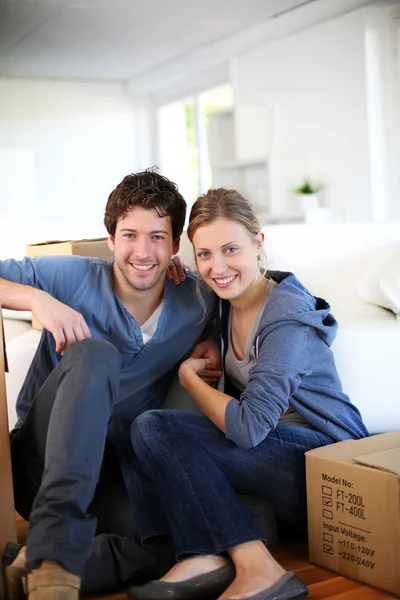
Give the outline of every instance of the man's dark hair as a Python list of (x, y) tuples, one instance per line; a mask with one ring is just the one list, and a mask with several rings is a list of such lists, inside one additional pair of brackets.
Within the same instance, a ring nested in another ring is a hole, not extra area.
[(155, 167), (138, 173), (127, 175), (109, 196), (105, 211), (104, 224), (109, 234), (114, 237), (118, 220), (125, 217), (128, 212), (137, 205), (148, 210), (155, 209), (160, 217), (170, 216), (171, 220), (173, 239), (177, 239), (182, 234), (186, 213), (186, 203), (183, 197), (179, 192), (177, 185), (164, 176), (157, 173)]

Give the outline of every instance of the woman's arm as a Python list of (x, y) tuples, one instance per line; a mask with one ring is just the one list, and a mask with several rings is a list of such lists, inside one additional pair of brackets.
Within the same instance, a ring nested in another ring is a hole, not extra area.
[(323, 344), (312, 327), (291, 320), (278, 324), (274, 323), (268, 330), (263, 332), (257, 363), (251, 368), (248, 384), (238, 400), (228, 395), (211, 388), (201, 380), (196, 373), (204, 369), (207, 364), (203, 359), (189, 359), (181, 365), (179, 373), (180, 380), (199, 408), (231, 441), (244, 448), (250, 448), (259, 444), (276, 425), (280, 417), (289, 408), (289, 400), (299, 385), (303, 377), (309, 375), (312, 371), (313, 359), (309, 351), (310, 335), (319, 344)]
[[(260, 337), (258, 360), (250, 370), (248, 384), (240, 397), (240, 401), (231, 402), (227, 408), (225, 418), (226, 437), (241, 447), (250, 448), (256, 446), (265, 439), (269, 432), (276, 427), (280, 418), (288, 410), (290, 399), (298, 388), (303, 378), (311, 374), (315, 364), (316, 357), (321, 353), (324, 343), (313, 328), (307, 325), (289, 320), (278, 323), (271, 323)], [(313, 351), (310, 352), (310, 340), (314, 340)]]
[(221, 431), (225, 433), (225, 415), (226, 407), (233, 398), (213, 388), (201, 379), (199, 373), (206, 371), (211, 359), (197, 358), (192, 357), (183, 362), (179, 370), (179, 377), (181, 385), (185, 388), (204, 415), (208, 417)]

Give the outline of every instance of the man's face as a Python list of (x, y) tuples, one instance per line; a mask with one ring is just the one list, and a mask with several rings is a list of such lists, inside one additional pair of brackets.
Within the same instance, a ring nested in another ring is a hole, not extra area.
[(116, 274), (120, 274), (128, 285), (135, 290), (148, 290), (164, 279), (166, 270), (171, 258), (179, 249), (179, 240), (173, 241), (171, 221), (170, 217), (159, 217), (155, 209), (148, 210), (138, 206), (130, 210), (124, 218), (118, 221), (116, 228), (115, 236), (109, 236), (109, 247), (114, 252), (115, 264), (118, 270)]

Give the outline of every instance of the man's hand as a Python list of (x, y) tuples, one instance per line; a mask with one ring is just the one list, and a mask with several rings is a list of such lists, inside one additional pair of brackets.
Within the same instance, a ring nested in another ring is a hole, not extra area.
[(186, 273), (190, 272), (192, 270), (187, 266), (185, 265), (178, 255), (175, 255), (171, 260), (168, 267), (166, 272), (166, 276), (169, 280), (173, 280), (176, 285), (177, 285), (184, 281), (186, 277)]
[[(193, 359), (204, 359), (208, 362), (195, 362), (196, 368), (200, 365), (204, 366), (202, 369), (194, 371), (204, 381), (209, 384), (215, 383), (222, 376), (221, 354), (219, 345), (215, 339), (211, 338), (198, 343), (194, 349), (190, 358), (189, 361)], [(194, 364), (191, 368), (194, 370)]]
[(82, 315), (73, 309), (57, 300), (47, 293), (40, 290), (37, 290), (31, 305), (32, 313), (43, 327), (52, 333), (56, 344), (56, 351), (63, 355), (67, 348), (77, 342), (91, 337), (91, 333)]

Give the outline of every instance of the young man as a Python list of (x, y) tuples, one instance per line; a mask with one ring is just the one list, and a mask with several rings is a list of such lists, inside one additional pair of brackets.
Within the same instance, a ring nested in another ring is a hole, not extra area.
[[(31, 311), (44, 328), (40, 343), (17, 401), (18, 423), (11, 435), (11, 445), (16, 509), (30, 524), (27, 550), (9, 545), (3, 564), (3, 581), (8, 587), (8, 600), (22, 596), (20, 573), (27, 563), (29, 600), (77, 600), (83, 575), (85, 589), (108, 588), (134, 578), (157, 576), (175, 561), (169, 548), (145, 549), (134, 538), (135, 529), (128, 495), (135, 492), (129, 477), (129, 462), (132, 457), (129, 434), (131, 423), (142, 412), (160, 406), (177, 364), (193, 347), (209, 321), (214, 309), (212, 296), (205, 316), (196, 298), (194, 277), (189, 275), (178, 287), (165, 277), (172, 255), (178, 251), (187, 206), (175, 184), (155, 172), (146, 171), (126, 177), (109, 196), (104, 219), (115, 261), (83, 257), (47, 257), (0, 262), (0, 303), (6, 308)], [(198, 356), (209, 356), (218, 363), (216, 344), (202, 342), (195, 350)], [(94, 538), (96, 532), (126, 536), (100, 535)], [(115, 574), (116, 562), (120, 571)]]

